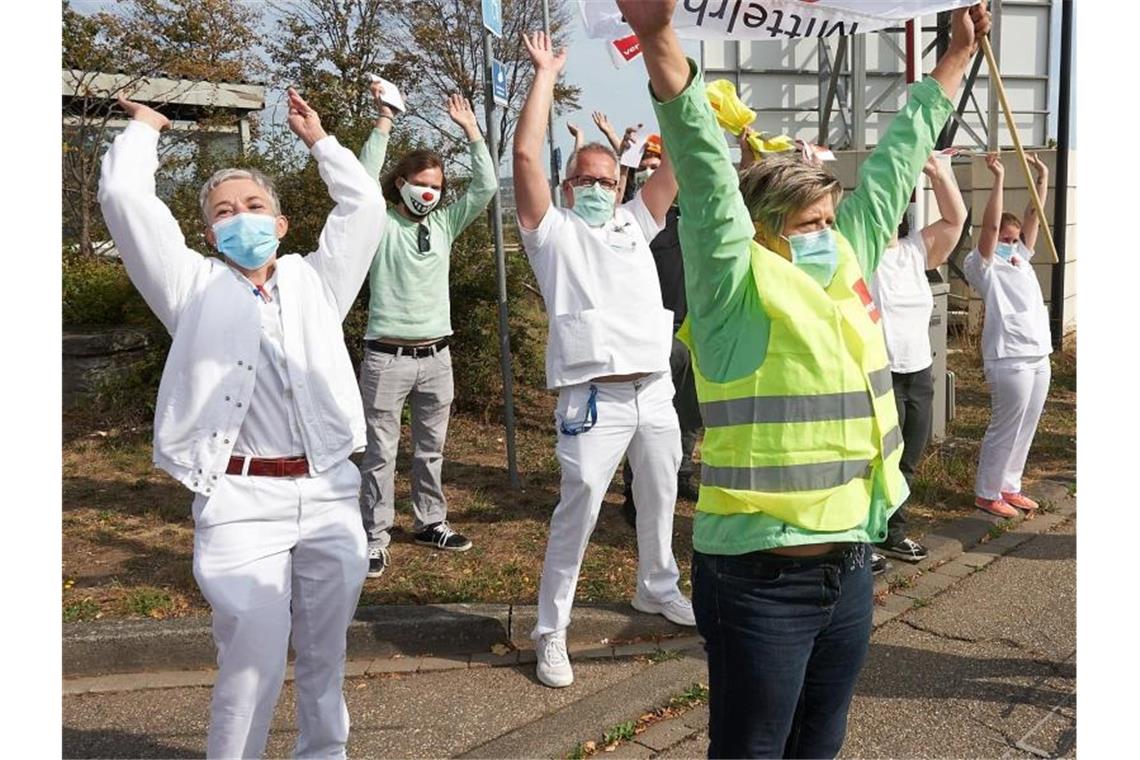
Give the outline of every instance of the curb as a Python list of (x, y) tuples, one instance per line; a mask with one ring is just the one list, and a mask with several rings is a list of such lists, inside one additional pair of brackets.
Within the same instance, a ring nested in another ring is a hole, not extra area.
[[(452, 667), (517, 664), (534, 651), (529, 635), (537, 616), (536, 605), (474, 604), (444, 604), (440, 605), (395, 605), (359, 608), (347, 632), (347, 659), (351, 661), (393, 660), (387, 672), (409, 671), (408, 663), (424, 658), (446, 658)], [(132, 674), (157, 671), (199, 671), (216, 667), (216, 652), (208, 617), (162, 621), (117, 621), (64, 624), (62, 670), (65, 679)], [(568, 643), (571, 649), (614, 651), (629, 643), (650, 642), (655, 650), (657, 642), (694, 633), (691, 629), (673, 624), (661, 616), (639, 613), (623, 602), (600, 605), (575, 605)]]

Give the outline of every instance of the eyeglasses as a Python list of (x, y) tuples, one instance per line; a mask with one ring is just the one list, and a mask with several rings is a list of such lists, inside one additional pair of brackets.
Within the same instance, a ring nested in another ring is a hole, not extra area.
[(424, 254), (429, 252), (431, 247), (430, 234), (429, 228), (423, 224), (419, 224), (417, 230), (417, 240), (419, 253)]
[(578, 187), (591, 187), (596, 183), (606, 190), (615, 190), (618, 185), (618, 181), (611, 178), (598, 177), (594, 177), (583, 175), (579, 175), (567, 179), (571, 186)]
[(562, 421), (560, 425), (560, 429), (563, 434), (574, 436), (587, 432), (597, 423), (597, 409), (596, 398), (598, 389), (596, 385), (591, 384), (589, 387), (590, 392), (582, 419), (577, 421)]

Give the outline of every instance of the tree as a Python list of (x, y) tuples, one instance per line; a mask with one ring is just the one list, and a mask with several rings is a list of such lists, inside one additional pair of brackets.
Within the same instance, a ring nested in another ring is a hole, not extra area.
[[(62, 66), (69, 74), (73, 94), (65, 101), (65, 125), (62, 155), (65, 241), (76, 243), (81, 254), (93, 254), (96, 241), (106, 238), (95, 202), (102, 153), (121, 117), (111, 108), (117, 93), (129, 92), (145, 78), (161, 76), (176, 79), (223, 81), (245, 80), (266, 71), (257, 53), (259, 13), (255, 8), (222, 0), (130, 0), (89, 16), (77, 12), (64, 0), (62, 18)], [(179, 155), (181, 169), (194, 162), (195, 146), (167, 138), (161, 144), (167, 157)]]

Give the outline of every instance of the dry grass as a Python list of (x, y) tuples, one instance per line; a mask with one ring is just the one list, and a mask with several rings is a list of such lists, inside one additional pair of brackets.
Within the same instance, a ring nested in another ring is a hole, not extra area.
[[(550, 517), (558, 498), (558, 467), (553, 451), (553, 395), (522, 387), (516, 400), (519, 409), (518, 454), (523, 486), (517, 493), (508, 487), (502, 426), (466, 414), (452, 417), (443, 475), (451, 522), (474, 541), (474, 549), (459, 555), (416, 546), (410, 539), (411, 515), (407, 477), (409, 441), (402, 440), (397, 482), (397, 528), (393, 533), (392, 566), (381, 579), (365, 583), (362, 604), (469, 602), (534, 603)], [(190, 571), (194, 528), (190, 516), (191, 493), (151, 466), (150, 427), (100, 429), (98, 421), (77, 412), (64, 415), (63, 486), (63, 604), (65, 621), (128, 616), (172, 617), (206, 613), (207, 608)], [(910, 509), (912, 535), (919, 538), (941, 522), (973, 514), (973, 477), (978, 447), (990, 410), (975, 346), (950, 356), (958, 379), (958, 418), (950, 425), (950, 438), (929, 451), (919, 470)], [(636, 540), (620, 516), (620, 473), (608, 494), (582, 568), (577, 597), (581, 601), (625, 600), (633, 594), (636, 575)], [(1075, 341), (1054, 355), (1052, 388), (1030, 458), (1027, 478), (1073, 477), (1075, 465)], [(674, 549), (688, 593), (693, 503), (679, 501), (674, 522)]]

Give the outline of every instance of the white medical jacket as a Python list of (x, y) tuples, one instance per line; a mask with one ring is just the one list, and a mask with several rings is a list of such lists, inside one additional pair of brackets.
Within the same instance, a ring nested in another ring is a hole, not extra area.
[[(224, 472), (250, 402), (260, 355), (261, 323), (257, 298), (221, 259), (205, 257), (187, 247), (178, 223), (154, 191), (159, 133), (144, 122), (132, 121), (104, 156), (98, 197), (105, 219), (131, 280), (173, 339), (159, 387), (154, 422), (154, 463), (193, 491), (209, 495)], [(314, 474), (328, 470), (365, 445), (363, 406), (340, 327), (362, 284), (384, 231), (386, 212), (380, 189), (351, 152), (327, 136), (310, 149), (336, 206), (329, 215), (313, 254), (279, 256), (276, 267), (286, 369), (292, 386), (306, 456)]]

